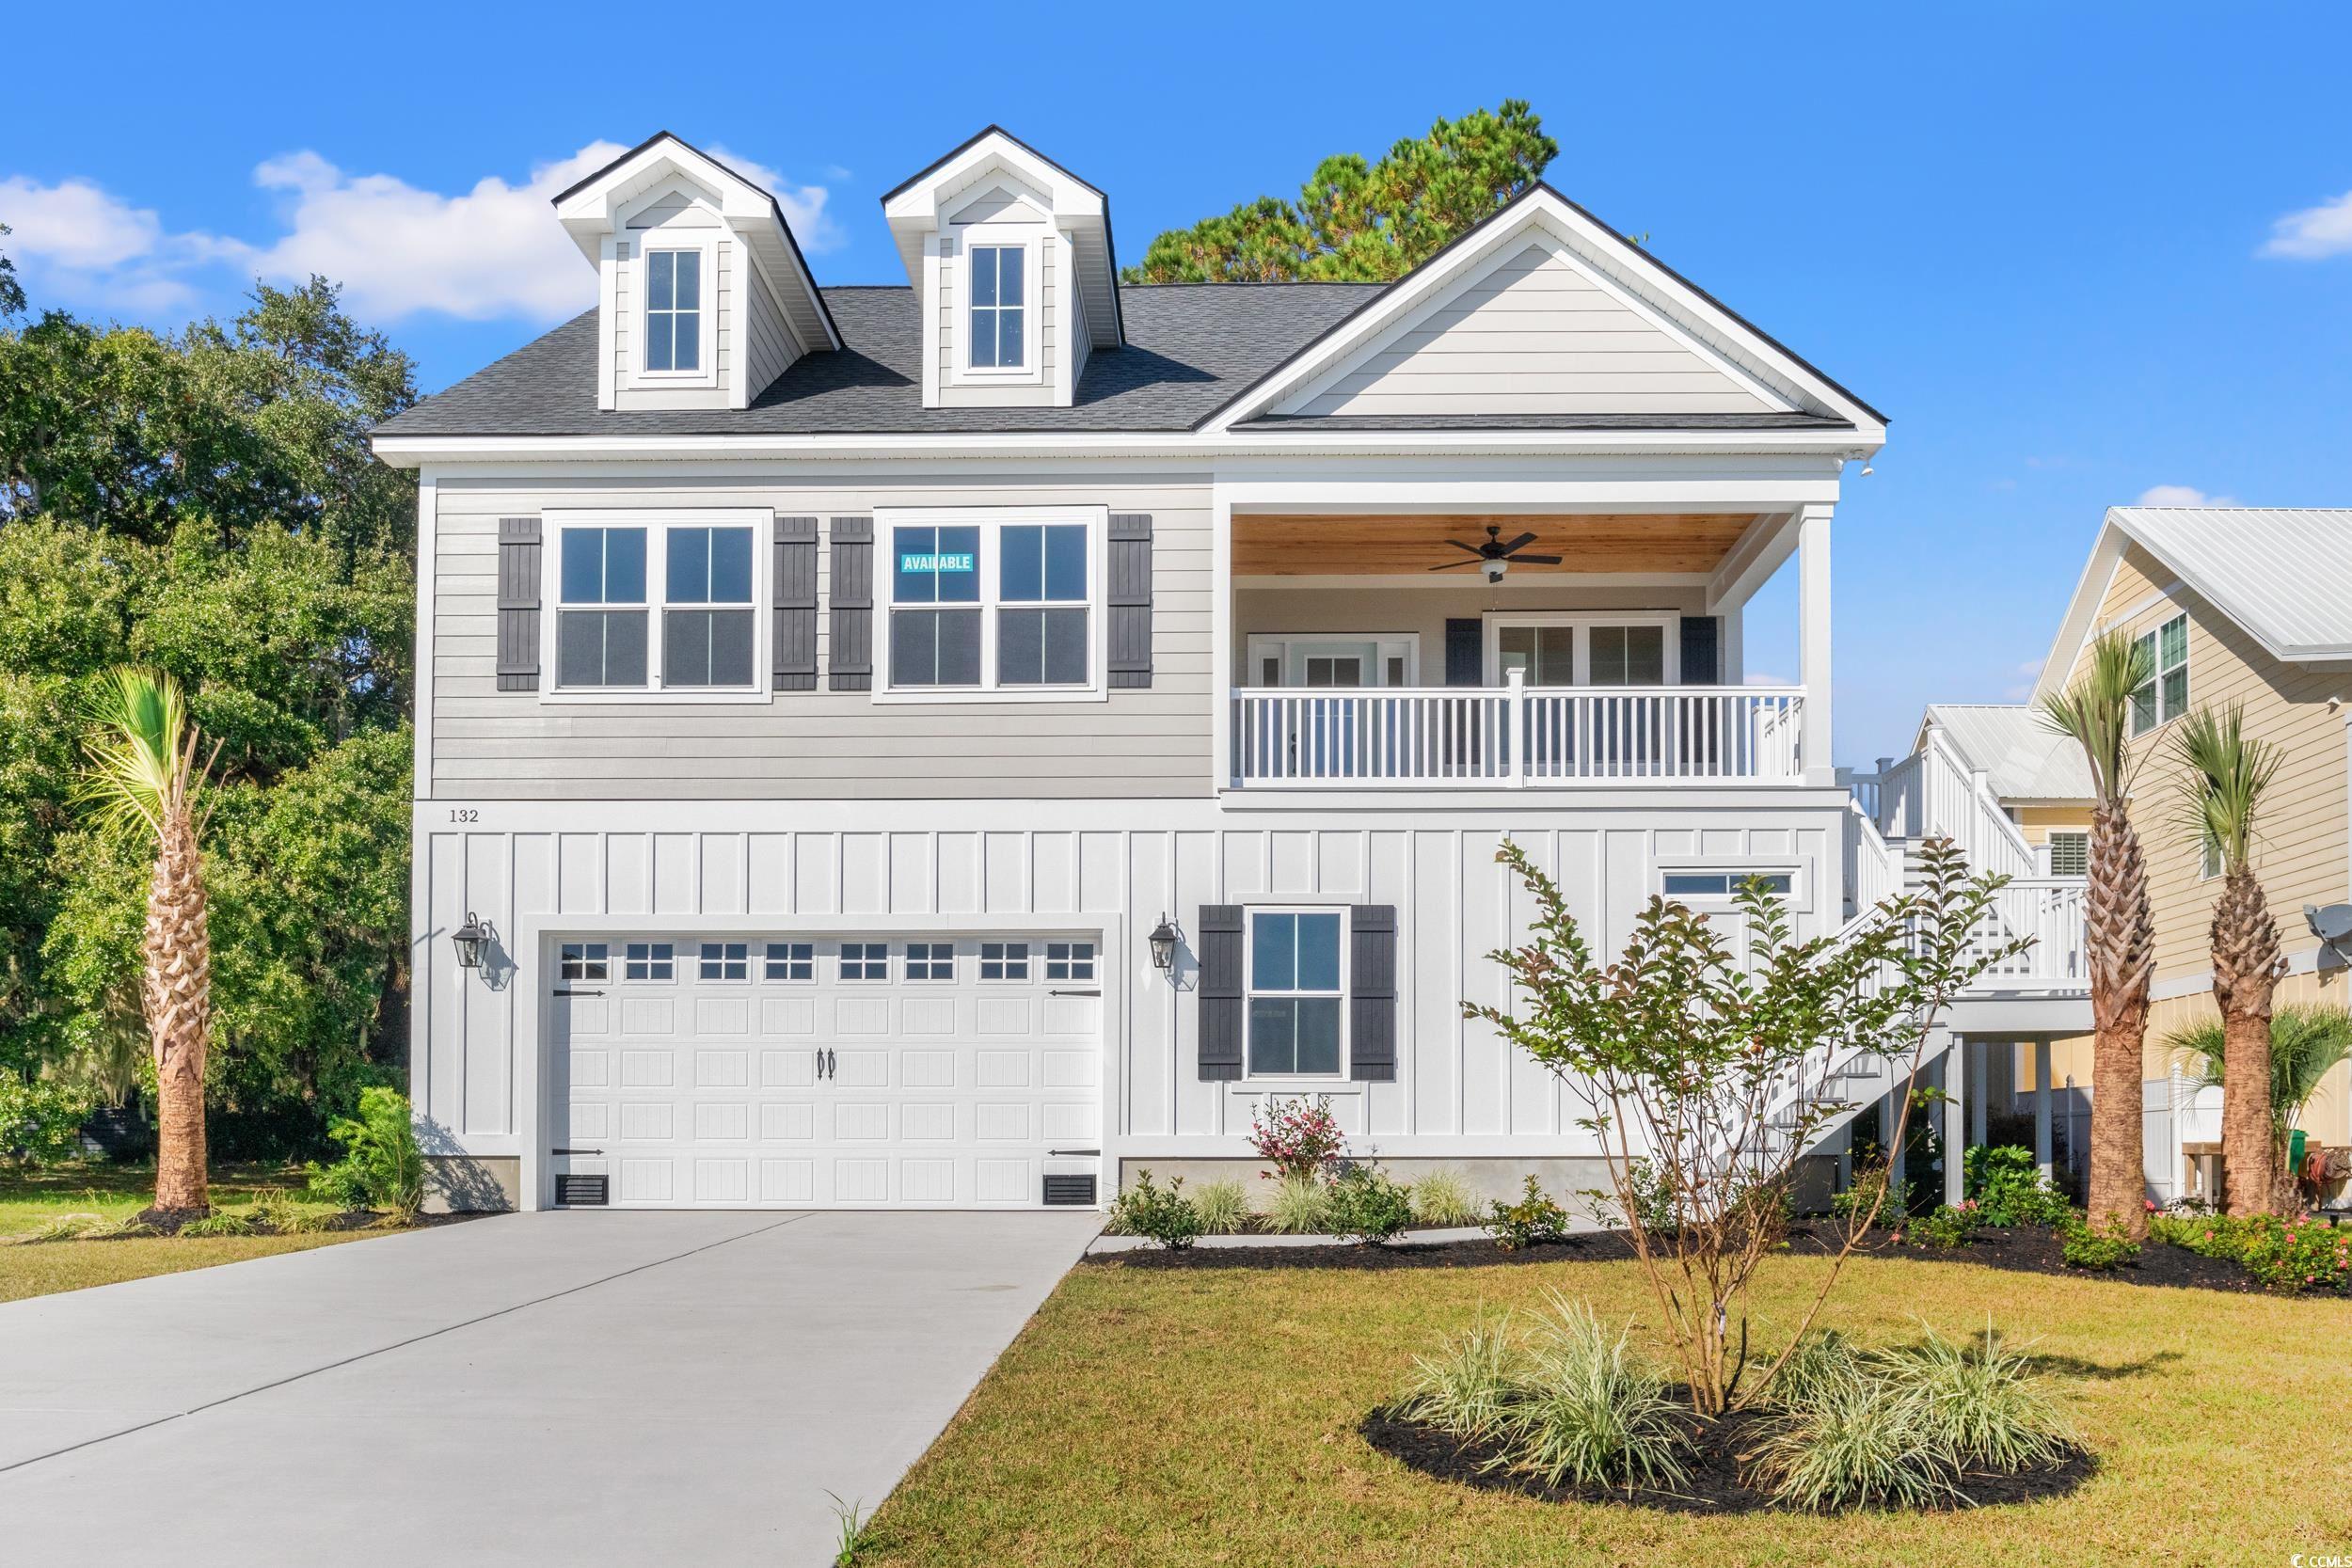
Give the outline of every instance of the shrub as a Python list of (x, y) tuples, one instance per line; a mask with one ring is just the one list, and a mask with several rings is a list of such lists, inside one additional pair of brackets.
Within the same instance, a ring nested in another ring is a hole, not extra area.
[(1861, 1352), (1836, 1329), (1807, 1336), (1790, 1353), (1768, 1390), (1773, 1401), (1785, 1406), (1802, 1406), (1822, 1399), (1830, 1384), (1850, 1382), (1866, 1375)]
[(1629, 1329), (1611, 1339), (1585, 1303), (1569, 1301), (1555, 1292), (1535, 1325), (1524, 1386), (1510, 1402), (1504, 1423), (1503, 1463), (1550, 1484), (1674, 1486), (1689, 1474), (1690, 1436), (1664, 1382), (1629, 1351)]
[(2069, 1207), (2063, 1195), (2042, 1178), (2030, 1149), (2014, 1146), (1982, 1146), (1968, 1148), (1963, 1155), (1964, 1190), (1976, 1203), (1979, 1222), (1992, 1227), (2055, 1226), (2063, 1218)]
[(2309, 1291), (2352, 1291), (2352, 1230), (2308, 1218), (2282, 1220), (2275, 1216), (2259, 1216), (2245, 1232), (2238, 1259), (2249, 1277), (2265, 1289), (2292, 1294)]
[(1856, 1166), (1849, 1187), (1832, 1196), (1829, 1208), (1836, 1218), (1851, 1223), (1876, 1202), (1882, 1190), (1885, 1193), (1884, 1202), (1880, 1206), (1876, 1223), (1884, 1227), (1900, 1227), (1909, 1210), (1915, 1184), (1908, 1180), (1889, 1186), (1889, 1169), (1883, 1163), (1868, 1166)]
[(1919, 1344), (1883, 1352), (1878, 1359), (1888, 1380), (1917, 1402), (1933, 1443), (1944, 1458), (1959, 1467), (1984, 1466), (2011, 1471), (2056, 1462), (2073, 1442), (2072, 1430), (2023, 1353), (2009, 1351), (1988, 1322), (1981, 1342), (1953, 1343), (1928, 1330)]
[(1898, 1236), (1915, 1245), (1946, 1249), (1963, 1246), (1971, 1239), (1978, 1217), (1974, 1203), (1959, 1206), (1940, 1205), (1926, 1214), (1915, 1217)]
[(1534, 1176), (1525, 1178), (1523, 1196), (1515, 1204), (1494, 1200), (1485, 1227), (1502, 1250), (1518, 1250), (1536, 1244), (1564, 1241), (1568, 1234), (1570, 1220), (1565, 1211), (1541, 1190)]
[(1482, 1438), (1501, 1429), (1521, 1389), (1521, 1353), (1512, 1335), (1507, 1315), (1490, 1319), (1483, 1316), (1467, 1330), (1445, 1339), (1432, 1355), (1415, 1357), (1415, 1374), (1397, 1407), (1397, 1414), (1464, 1440)]
[(409, 1104), (398, 1091), (373, 1085), (361, 1091), (357, 1117), (335, 1120), (328, 1134), (347, 1150), (342, 1160), (330, 1168), (312, 1162), (307, 1168), (310, 1192), (327, 1201), (347, 1209), (366, 1207), (385, 1209), (403, 1224), (415, 1220), (424, 1197), (423, 1161), (415, 1137)]
[(1383, 1245), (1413, 1220), (1410, 1190), (1393, 1180), (1371, 1163), (1351, 1164), (1331, 1182), (1327, 1196), (1327, 1228), (1333, 1234), (1374, 1245)]
[(1820, 1381), (1804, 1403), (1789, 1405), (1748, 1458), (1748, 1481), (1786, 1507), (1815, 1511), (1884, 1504), (1915, 1509), (1932, 1505), (1955, 1493), (1952, 1468), (1941, 1451), (1936, 1431), (1921, 1402), (1887, 1377), (1866, 1375)]
[(1190, 1247), (1203, 1229), (1200, 1213), (1193, 1202), (1183, 1196), (1184, 1179), (1176, 1177), (1166, 1190), (1157, 1186), (1148, 1169), (1139, 1170), (1136, 1183), (1117, 1196), (1111, 1207), (1110, 1225), (1118, 1233), (1144, 1237), (1169, 1250), (1182, 1250)]
[(1328, 1096), (1319, 1096), (1311, 1101), (1303, 1097), (1287, 1101), (1270, 1098), (1253, 1110), (1250, 1142), (1254, 1149), (1284, 1177), (1319, 1176), (1341, 1156), (1344, 1137), (1330, 1111)]
[(1465, 1176), (1456, 1169), (1439, 1168), (1424, 1175), (1411, 1186), (1411, 1202), (1415, 1219), (1425, 1225), (1444, 1227), (1478, 1225), (1485, 1214)]
[(1290, 1234), (1314, 1234), (1326, 1231), (1330, 1207), (1329, 1188), (1314, 1174), (1279, 1176), (1262, 1195), (1259, 1215), (1263, 1224), (1273, 1231)]
[(26, 1082), (9, 1071), (0, 1070), (0, 1164), (26, 1168), (57, 1163), (80, 1154), (80, 1131), (94, 1108), (95, 1097), (87, 1088), (47, 1079)]
[(1204, 1234), (1230, 1234), (1247, 1230), (1251, 1219), (1248, 1192), (1240, 1181), (1219, 1180), (1202, 1184), (1191, 1198)]
[(215, 1238), (251, 1236), (258, 1230), (248, 1211), (232, 1209), (217, 1209), (210, 1213), (186, 1223), (180, 1228), (179, 1235), (195, 1238)]
[(2121, 1219), (2112, 1215), (2095, 1227), (2083, 1216), (2071, 1211), (2057, 1231), (2061, 1239), (2063, 1260), (2070, 1266), (2101, 1273), (2138, 1261), (2141, 1244), (2132, 1238)]

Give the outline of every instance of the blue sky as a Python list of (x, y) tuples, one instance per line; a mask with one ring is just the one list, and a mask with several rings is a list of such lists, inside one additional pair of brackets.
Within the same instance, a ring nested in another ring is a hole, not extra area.
[[(1366, 150), (1503, 96), (1530, 98), (1563, 148), (1549, 180), (1891, 415), (1892, 437), (1872, 479), (1851, 479), (1836, 525), (1839, 758), (1901, 751), (1923, 702), (2014, 699), (2042, 655), (2106, 506), (2165, 486), (2256, 504), (2352, 505), (2352, 99), (2343, 78), (2352, 11), (2330, 6), (1631, 7), (1205, 11), (1200, 24), (1166, 7), (1015, 8), (977, 33), (970, 3), (951, 8), (565, 8), (509, 18), (493, 6), (240, 9), (233, 28), (193, 8), (32, 8), (10, 24), (14, 71), (0, 160), (0, 216), (35, 303), (166, 325), (232, 306), (250, 275), (327, 271), (442, 387), (588, 302), (590, 274), (554, 227), (543, 198), (596, 153), (666, 126), (774, 180), (823, 282), (901, 281), (875, 201), (881, 191), (993, 119), (1104, 187), (1131, 259), (1156, 231), (1264, 192), (1289, 195), (1323, 153)], [(1792, 596), (1784, 579), (1751, 614), (1750, 669), (1793, 675)]]

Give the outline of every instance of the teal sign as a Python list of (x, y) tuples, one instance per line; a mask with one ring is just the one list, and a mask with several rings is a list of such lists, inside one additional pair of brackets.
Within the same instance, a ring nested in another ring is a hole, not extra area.
[(901, 553), (898, 569), (902, 573), (945, 573), (970, 572), (975, 570), (975, 556), (968, 552), (950, 553)]

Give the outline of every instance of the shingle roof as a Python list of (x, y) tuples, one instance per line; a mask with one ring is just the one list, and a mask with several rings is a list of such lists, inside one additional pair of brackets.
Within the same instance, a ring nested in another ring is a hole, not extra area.
[(585, 312), (377, 428), (384, 436), (819, 435), (1175, 431), (1188, 429), (1381, 290), (1371, 284), (1186, 285), (1122, 286), (1128, 344), (1089, 356), (1071, 407), (923, 408), (919, 392), (920, 322), (912, 289), (904, 285), (832, 287), (820, 291), (848, 344), (843, 350), (804, 356), (744, 409), (597, 410), (596, 311)]
[(2352, 509), (2204, 507), (2176, 508), (2111, 507), (2106, 519), (2177, 572), (2185, 584), (2227, 612), (2276, 656), (2284, 658), (2324, 659), (2352, 657)]
[(1941, 727), (1969, 764), (1985, 771), (1995, 796), (2005, 800), (2090, 800), (2094, 792), (2087, 760), (2076, 743), (2045, 728), (2037, 711), (2027, 705), (1930, 705), (1925, 721)]

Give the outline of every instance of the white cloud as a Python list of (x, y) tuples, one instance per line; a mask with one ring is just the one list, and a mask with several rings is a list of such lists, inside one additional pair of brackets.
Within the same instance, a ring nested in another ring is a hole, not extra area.
[(1744, 676), (1744, 684), (1749, 686), (1769, 687), (1786, 687), (1799, 684), (1789, 678), (1777, 674), (1760, 672), (1751, 672)]
[(2156, 484), (2141, 492), (2134, 504), (2150, 507), (2191, 508), (2196, 507), (2227, 507), (2238, 504), (2234, 498), (2224, 495), (2210, 495), (2191, 486), (2176, 484)]
[(2270, 238), (2258, 249), (2259, 256), (2295, 260), (2321, 260), (2352, 253), (2352, 190), (2315, 206), (2287, 214), (2275, 221)]
[[(472, 320), (511, 317), (549, 322), (585, 308), (595, 298), (594, 273), (552, 215), (552, 196), (625, 151), (619, 144), (597, 140), (564, 157), (535, 166), (519, 183), (493, 174), (453, 195), (421, 188), (391, 174), (348, 172), (310, 150), (267, 159), (254, 169), (254, 182), (278, 198), (282, 231), (259, 243), (167, 230), (155, 210), (137, 208), (83, 178), (42, 186), (22, 176), (0, 180), (0, 220), (14, 228), (6, 248), (22, 262), (37, 301), (43, 296), (143, 313), (179, 309), (244, 277), (297, 283), (315, 272), (342, 285), (354, 314), (373, 325), (429, 312)], [(741, 155), (719, 152), (731, 168), (772, 191), (803, 248), (816, 252), (841, 243), (822, 184), (790, 184), (779, 171)]]

